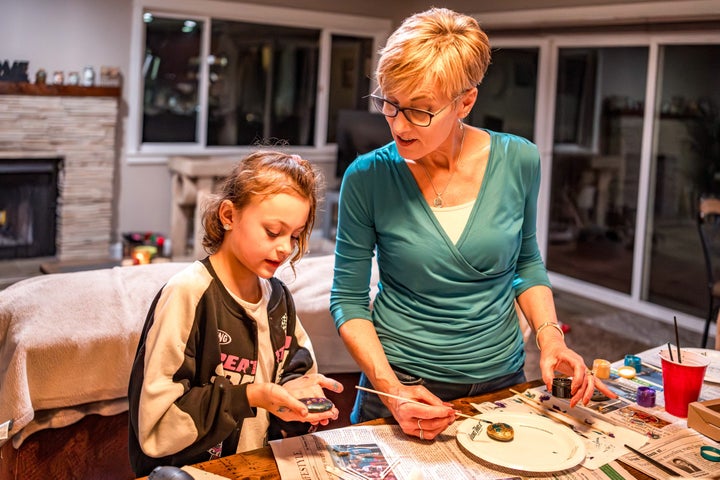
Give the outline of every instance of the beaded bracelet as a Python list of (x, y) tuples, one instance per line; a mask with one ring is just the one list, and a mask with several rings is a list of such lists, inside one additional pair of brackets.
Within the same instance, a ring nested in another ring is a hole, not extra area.
[(562, 329), (558, 324), (559, 323), (551, 322), (546, 322), (541, 325), (538, 328), (535, 333), (535, 341), (538, 348), (538, 350), (540, 350), (540, 346), (538, 341), (538, 337), (540, 333), (541, 333), (543, 329), (550, 326), (556, 328), (560, 333), (562, 338), (564, 339), (564, 333)]

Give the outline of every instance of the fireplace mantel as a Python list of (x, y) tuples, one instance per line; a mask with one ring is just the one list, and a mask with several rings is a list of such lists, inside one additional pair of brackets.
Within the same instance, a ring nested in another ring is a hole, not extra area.
[(25, 82), (0, 82), (0, 95), (25, 95), (48, 96), (66, 96), (83, 97), (87, 96), (94, 97), (120, 97), (121, 93), (121, 87), (94, 86), (90, 87), (70, 85), (58, 85), (36, 84)]

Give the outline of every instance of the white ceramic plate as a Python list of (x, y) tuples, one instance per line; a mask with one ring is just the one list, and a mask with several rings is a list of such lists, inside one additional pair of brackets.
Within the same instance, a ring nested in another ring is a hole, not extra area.
[(514, 428), (514, 439), (509, 442), (499, 442), (488, 437), (486, 431), (489, 425), (483, 422), (482, 430), (475, 436), (475, 440), (471, 440), (471, 434), (478, 421), (469, 418), (460, 424), (457, 433), (457, 440), (464, 449), (472, 455), (483, 460), (502, 467), (531, 472), (554, 472), (569, 469), (579, 464), (585, 459), (586, 451), (579, 435), (573, 432), (569, 427), (539, 415), (519, 413), (495, 413), (491, 412), (475, 416), (494, 422), (505, 422)]
[(680, 349), (683, 351), (687, 350), (707, 357), (710, 359), (710, 363), (707, 368), (704, 380), (708, 382), (716, 383), (720, 383), (720, 351), (711, 349), (693, 348), (684, 348)]

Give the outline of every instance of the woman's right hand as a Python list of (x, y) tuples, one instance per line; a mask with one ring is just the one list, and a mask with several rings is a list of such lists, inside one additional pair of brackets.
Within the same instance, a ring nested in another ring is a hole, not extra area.
[(388, 408), (405, 433), (426, 440), (433, 439), (455, 421), (455, 412), (452, 407), (444, 402), (421, 385), (405, 385), (400, 382), (388, 361), (372, 321), (356, 318), (347, 321), (340, 326), (339, 333), (350, 353), (375, 388), (383, 392), (409, 399), (427, 405), (420, 405), (383, 396), (378, 396)]
[(432, 440), (456, 420), (455, 410), (449, 404), (444, 402), (422, 386), (408, 386), (403, 385), (391, 388), (387, 393), (427, 405), (421, 405), (403, 400), (382, 396), (380, 397), (383, 402), (387, 406), (402, 429), (406, 434), (415, 436), (423, 440)]

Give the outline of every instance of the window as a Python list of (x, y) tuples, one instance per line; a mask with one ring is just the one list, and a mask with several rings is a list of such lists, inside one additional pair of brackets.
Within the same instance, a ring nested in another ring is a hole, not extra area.
[(197, 123), (200, 44), (202, 33), (202, 24), (193, 20), (157, 17), (147, 13), (144, 17), (145, 26), (145, 53), (142, 66), (143, 96), (142, 141), (146, 143), (159, 142), (197, 142)]
[(332, 35), (332, 51), (329, 104), (329, 120), (327, 138), (328, 143), (336, 143), (338, 112), (342, 110), (362, 110), (367, 111), (369, 106), (367, 96), (370, 92), (370, 79), (372, 75), (372, 55), (373, 45), (371, 39)]
[(555, 145), (567, 145), (582, 150), (590, 150), (594, 149), (593, 134), (593, 123), (595, 119), (595, 101), (598, 63), (598, 51), (593, 49), (567, 48), (560, 50), (558, 61), (558, 72), (555, 120), (554, 141)]
[(535, 47), (503, 47), (492, 52), (492, 61), (478, 90), (478, 97), (476, 103), (467, 119), (468, 123), (478, 127), (520, 135), (534, 141), (536, 101), (537, 103), (537, 77), (539, 49)]
[(179, 11), (170, 0), (137, 0), (135, 4), (132, 67), (129, 78), (131, 102), (141, 108), (130, 109), (128, 138), (130, 154), (175, 155), (241, 150), (260, 143), (285, 143), (292, 146), (318, 149), (334, 142), (338, 111), (342, 109), (367, 109), (366, 95), (370, 93), (375, 52), (390, 30), (390, 21), (363, 17), (225, 2), (185, 2)]
[(320, 30), (214, 20), (212, 24), (207, 132), (207, 145), (249, 145), (265, 139), (281, 139), (293, 145), (312, 145), (314, 133)]

